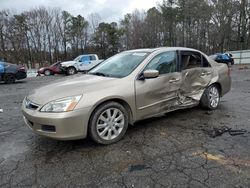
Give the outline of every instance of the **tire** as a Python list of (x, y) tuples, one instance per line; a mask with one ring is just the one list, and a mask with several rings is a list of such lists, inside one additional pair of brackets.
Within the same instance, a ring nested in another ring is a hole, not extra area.
[(126, 109), (120, 104), (116, 102), (108, 102), (101, 105), (94, 110), (90, 119), (89, 128), (89, 133), (92, 139), (93, 140), (97, 143), (105, 145), (112, 144), (122, 139), (126, 132), (128, 127), (128, 113)]
[(76, 74), (77, 71), (76, 71), (75, 67), (70, 67), (68, 68), (67, 69), (67, 73), (66, 71), (67, 75), (72, 75)]
[(5, 83), (10, 84), (10, 83), (14, 83), (16, 79), (14, 74), (6, 74), (5, 76), (4, 74), (4, 79), (3, 79)]
[(51, 75), (51, 71), (49, 70), (45, 70), (44, 73), (45, 76), (50, 76)]
[(218, 87), (219, 86), (213, 85), (211, 85), (207, 88), (206, 88), (203, 94), (200, 102), (202, 107), (203, 107), (210, 110), (214, 110), (218, 107), (220, 100), (220, 91)]

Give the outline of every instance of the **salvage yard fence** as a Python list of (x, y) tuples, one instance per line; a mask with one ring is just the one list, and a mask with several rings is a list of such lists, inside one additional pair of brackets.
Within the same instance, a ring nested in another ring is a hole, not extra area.
[(250, 50), (243, 50), (239, 51), (230, 51), (226, 53), (231, 53), (233, 56), (235, 64), (250, 64)]

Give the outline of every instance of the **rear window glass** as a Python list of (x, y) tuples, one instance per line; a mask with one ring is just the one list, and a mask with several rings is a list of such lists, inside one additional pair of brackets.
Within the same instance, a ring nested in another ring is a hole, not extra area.
[(92, 61), (96, 60), (96, 56), (92, 55), (90, 57), (91, 62)]
[(194, 68), (200, 67), (202, 66), (202, 62), (201, 55), (199, 52), (191, 51), (182, 51), (181, 54), (181, 66), (182, 70), (184, 70)]

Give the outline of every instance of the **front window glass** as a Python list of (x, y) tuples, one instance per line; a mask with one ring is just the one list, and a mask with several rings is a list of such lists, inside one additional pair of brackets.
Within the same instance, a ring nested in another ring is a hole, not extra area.
[(90, 59), (90, 56), (82, 56), (79, 62), (88, 63), (89, 63)]
[(168, 51), (170, 52), (165, 52), (158, 55), (152, 59), (150, 63), (146, 66), (145, 70), (158, 70), (159, 72), (159, 74), (164, 74), (174, 72), (176, 72), (177, 68), (176, 64), (177, 62), (177, 53), (174, 51)]
[(89, 72), (89, 74), (92, 74), (102, 76), (107, 76), (120, 78), (128, 76), (129, 74), (133, 72), (138, 65), (147, 57), (149, 53), (143, 52), (124, 52), (119, 54), (118, 54), (106, 60), (96, 67)]
[(74, 61), (80, 62), (78, 61), (80, 60), (82, 56), (79, 56), (75, 58)]

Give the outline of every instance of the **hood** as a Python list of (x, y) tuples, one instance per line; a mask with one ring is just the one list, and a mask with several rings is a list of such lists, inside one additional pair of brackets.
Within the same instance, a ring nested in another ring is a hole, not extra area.
[(40, 87), (40, 88), (33, 90), (27, 98), (31, 101), (37, 104), (42, 105), (54, 100), (66, 97), (78, 95), (82, 95), (85, 92), (93, 90), (97, 90), (106, 87), (113, 87), (113, 81), (117, 80), (117, 78), (113, 78), (97, 76), (93, 75), (84, 75), (78, 76), (77, 74), (77, 76), (69, 78), (68, 77), (61, 79), (58, 81), (48, 85)]
[(74, 65), (74, 64), (78, 62), (75, 61), (64, 61), (66, 62), (62, 62), (61, 65), (62, 66), (66, 66), (66, 67)]

